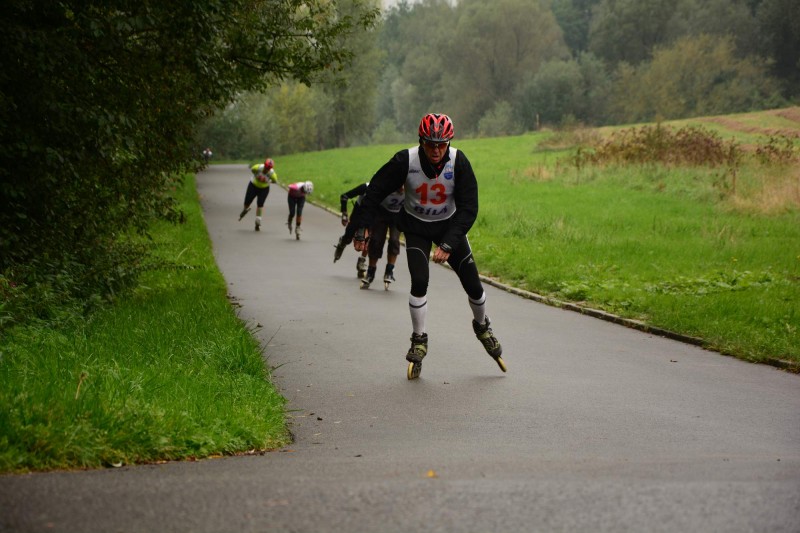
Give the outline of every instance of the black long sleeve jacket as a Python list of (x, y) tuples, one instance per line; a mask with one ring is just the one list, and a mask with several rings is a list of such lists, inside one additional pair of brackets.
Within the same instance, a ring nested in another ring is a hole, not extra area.
[[(442, 221), (428, 222), (417, 219), (403, 209), (400, 214), (400, 229), (407, 233), (421, 233), (429, 235), (436, 234), (435, 243), (455, 248), (468, 232), (476, 220), (478, 212), (478, 187), (476, 177), (469, 161), (463, 151), (457, 150), (454, 165), (454, 195), (456, 211), (450, 218)], [(370, 226), (376, 210), (384, 198), (405, 184), (409, 166), (409, 150), (405, 149), (398, 152), (378, 170), (370, 181), (361, 203), (361, 208), (355, 224), (361, 228)], [(436, 172), (420, 147), (419, 153), (422, 170), (427, 178), (431, 180), (436, 179)], [(445, 162), (450, 155), (446, 154)]]

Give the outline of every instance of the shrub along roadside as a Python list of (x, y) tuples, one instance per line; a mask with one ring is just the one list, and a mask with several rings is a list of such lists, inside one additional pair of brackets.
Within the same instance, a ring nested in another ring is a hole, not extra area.
[(187, 178), (178, 193), (187, 222), (179, 226), (161, 222), (151, 229), (156, 259), (142, 276), (140, 285), (131, 295), (122, 298), (112, 307), (95, 312), (86, 323), (51, 329), (40, 326), (12, 328), (4, 339), (0, 358), (0, 462), (0, 472), (105, 466), (273, 449), (289, 442), (284, 420), (284, 400), (273, 386), (256, 340), (231, 310), (222, 276), (216, 268), (194, 188), (194, 178)]

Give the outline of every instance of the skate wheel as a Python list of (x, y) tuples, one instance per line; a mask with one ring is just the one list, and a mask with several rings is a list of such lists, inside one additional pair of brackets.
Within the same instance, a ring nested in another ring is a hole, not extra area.
[(407, 376), (408, 380), (412, 380), (418, 378), (421, 372), (421, 363), (417, 362), (418, 363), (410, 362), (408, 366), (407, 372)]
[(507, 372), (507, 367), (502, 357), (498, 357), (495, 359), (498, 365), (503, 372)]
[(389, 289), (390, 283), (388, 282), (384, 282), (384, 286), (386, 291), (390, 290)]

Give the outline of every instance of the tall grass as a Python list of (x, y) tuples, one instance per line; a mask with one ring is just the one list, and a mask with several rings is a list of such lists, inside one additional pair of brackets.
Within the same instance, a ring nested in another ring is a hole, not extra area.
[[(795, 161), (759, 160), (751, 149), (746, 157), (738, 152), (712, 166), (690, 161), (653, 161), (617, 162), (601, 165), (575, 165), (575, 144), (566, 135), (544, 133), (513, 137), (453, 142), (469, 156), (480, 183), (480, 215), (469, 236), (481, 272), (520, 288), (643, 321), (650, 325), (701, 338), (707, 347), (751, 361), (784, 360), (800, 364), (800, 172)], [(401, 146), (386, 146), (281, 157), (277, 162), (282, 173), (303, 175), (302, 179), (317, 179), (324, 203), (336, 208), (339, 194), (357, 181), (366, 180)], [(717, 142), (701, 133), (686, 148), (694, 152), (700, 142), (728, 156), (731, 140)], [(577, 136), (581, 142), (597, 141), (608, 134), (589, 132)], [(771, 142), (762, 134), (756, 138), (763, 147)], [(740, 132), (730, 129), (726, 138), (735, 139)], [(767, 113), (769, 125), (775, 119)]]
[(158, 257), (134, 294), (91, 316), (89, 322), (53, 330), (40, 327), (16, 328), (3, 341), (0, 368), (0, 471), (18, 471), (114, 465), (271, 449), (289, 440), (284, 421), (284, 400), (271, 384), (258, 344), (232, 310), (227, 299), (224, 281), (216, 268), (194, 190), (194, 180), (188, 177), (180, 194), (188, 223), (178, 226), (164, 224), (152, 229)]

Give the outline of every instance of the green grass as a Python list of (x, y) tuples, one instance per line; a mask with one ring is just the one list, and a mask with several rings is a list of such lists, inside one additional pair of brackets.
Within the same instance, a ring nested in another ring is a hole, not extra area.
[(216, 267), (194, 189), (194, 180), (188, 178), (180, 197), (189, 222), (180, 226), (159, 225), (152, 230), (161, 266), (145, 274), (137, 291), (112, 307), (93, 314), (87, 323), (57, 330), (38, 328), (17, 328), (3, 342), (0, 373), (0, 472), (103, 466), (212, 456), (276, 448), (290, 440), (284, 421), (284, 402), (271, 383), (257, 342), (234, 313), (227, 300), (225, 284)]
[[(668, 167), (654, 164), (607, 168), (572, 168), (567, 150), (545, 149), (541, 143), (553, 134), (541, 133), (506, 138), (459, 140), (453, 143), (469, 156), (480, 183), (480, 215), (469, 236), (481, 272), (511, 285), (557, 299), (599, 309), (679, 333), (700, 338), (707, 347), (747, 360), (760, 362), (783, 360), (800, 365), (800, 175), (797, 167), (764, 167), (755, 163), (744, 164), (735, 179), (723, 169)], [(316, 199), (338, 210), (338, 195), (360, 181), (365, 181), (402, 146), (380, 146), (278, 157), (276, 163), (280, 176), (315, 180)], [(767, 111), (760, 126), (755, 113), (746, 115), (750, 126), (769, 128), (785, 120)], [(747, 144), (765, 137), (732, 129), (725, 132)]]

